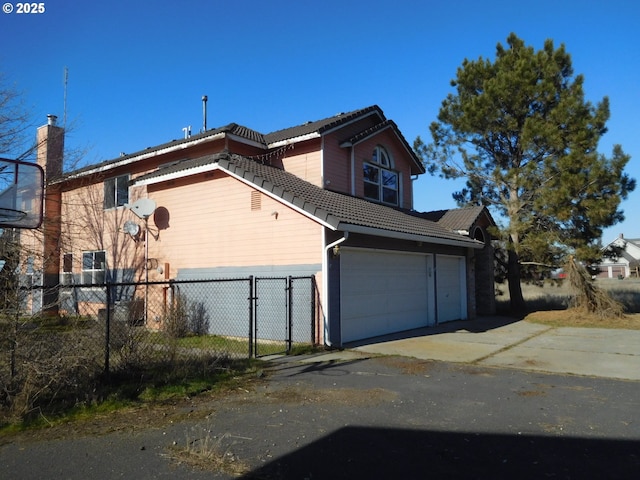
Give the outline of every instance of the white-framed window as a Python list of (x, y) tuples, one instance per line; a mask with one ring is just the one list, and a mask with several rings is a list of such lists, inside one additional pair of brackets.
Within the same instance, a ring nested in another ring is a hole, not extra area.
[(34, 284), (35, 264), (35, 260), (33, 256), (28, 256), (26, 260), (25, 277), (25, 286), (32, 287)]
[(104, 209), (108, 209), (123, 206), (129, 202), (129, 174), (119, 176), (107, 179), (104, 182)]
[(73, 253), (66, 253), (63, 255), (62, 276), (61, 283), (64, 285), (69, 285), (73, 284)]
[(82, 283), (88, 285), (101, 285), (105, 283), (106, 261), (106, 255), (105, 251), (89, 251), (83, 252), (82, 271)]
[(399, 176), (397, 172), (392, 169), (391, 160), (389, 155), (383, 147), (377, 146), (372, 153), (371, 162), (363, 162), (364, 197), (368, 199), (387, 204), (394, 205), (398, 205), (399, 197)]

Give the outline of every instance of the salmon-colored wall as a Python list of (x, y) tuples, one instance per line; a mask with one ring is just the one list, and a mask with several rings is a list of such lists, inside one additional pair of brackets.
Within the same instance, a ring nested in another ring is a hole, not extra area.
[[(406, 152), (393, 132), (387, 129), (352, 147), (339, 147), (339, 140), (343, 132), (326, 135), (324, 145), (324, 171), (325, 187), (335, 191), (352, 194), (352, 186), (351, 179), (354, 175), (355, 196), (364, 198), (363, 167), (363, 162), (370, 162), (373, 151), (377, 145), (383, 146), (392, 158), (392, 169), (400, 173), (399, 178), (401, 198), (401, 207), (411, 209), (413, 204), (413, 197), (411, 175), (411, 164)], [(353, 175), (351, 169), (351, 149), (353, 149), (354, 161)]]
[(246, 266), (308, 264), (321, 264), (322, 241), (321, 226), (306, 217), (220, 171), (148, 186), (148, 196), (156, 202), (157, 206), (167, 208), (169, 228), (159, 231), (158, 239), (150, 241), (149, 256), (158, 259), (159, 263), (169, 263), (172, 277), (176, 275), (178, 268), (197, 268), (223, 266)]
[[(161, 229), (156, 225), (153, 215), (149, 220), (149, 259), (157, 259), (159, 266), (169, 265), (169, 272), (149, 269), (149, 281), (157, 281), (176, 277), (179, 269), (199, 268), (304, 265), (317, 265), (316, 284), (321, 299), (322, 231), (323, 227), (294, 210), (219, 170), (146, 187), (131, 187), (129, 193), (130, 204), (140, 198), (150, 198), (168, 212), (167, 224), (160, 223)], [(61, 242), (61, 254), (73, 253), (73, 272), (79, 274), (82, 270), (82, 255), (84, 251), (105, 250), (109, 269), (131, 269), (135, 271), (134, 280), (143, 281), (145, 277), (144, 260), (144, 239), (142, 235), (136, 241), (122, 230), (127, 219), (136, 222), (144, 233), (144, 222), (125, 207), (103, 210), (103, 183), (99, 182), (63, 193), (63, 220)], [(317, 342), (323, 342), (322, 313), (316, 327)], [(148, 318), (157, 318), (160, 314), (150, 312)], [(322, 312), (322, 304), (317, 311)]]
[[(125, 207), (121, 207), (104, 210), (103, 205), (104, 188), (102, 183), (95, 183), (81, 188), (65, 192), (62, 196), (62, 234), (60, 239), (62, 255), (69, 253), (73, 254), (73, 271), (79, 274), (82, 270), (82, 252), (105, 250), (108, 269), (134, 269), (140, 272), (135, 279), (142, 279), (143, 243), (132, 238), (123, 230), (126, 220), (134, 221), (142, 226), (143, 222)], [(141, 192), (130, 189), (129, 200), (131, 204), (141, 196)]]
[(322, 188), (321, 155), (321, 146), (320, 139), (313, 139), (313, 140), (296, 144), (291, 148), (284, 151), (281, 159), (270, 163), (274, 166), (281, 166), (284, 170), (317, 186)]

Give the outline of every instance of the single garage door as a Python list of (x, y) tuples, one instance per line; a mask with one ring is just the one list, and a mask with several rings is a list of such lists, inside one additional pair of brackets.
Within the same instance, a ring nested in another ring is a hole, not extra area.
[(436, 255), (436, 265), (437, 313), (438, 323), (456, 320), (467, 319), (466, 287), (466, 280), (465, 263), (463, 257), (454, 256)]
[(435, 303), (432, 272), (433, 257), (429, 255), (345, 248), (340, 251), (341, 331), (343, 343), (426, 326), (435, 324)]

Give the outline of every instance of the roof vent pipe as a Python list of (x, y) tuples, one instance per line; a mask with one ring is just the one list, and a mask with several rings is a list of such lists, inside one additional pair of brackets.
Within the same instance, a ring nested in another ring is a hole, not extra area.
[(206, 132), (207, 128), (207, 105), (208, 97), (205, 95), (202, 96), (203, 108), (203, 132)]

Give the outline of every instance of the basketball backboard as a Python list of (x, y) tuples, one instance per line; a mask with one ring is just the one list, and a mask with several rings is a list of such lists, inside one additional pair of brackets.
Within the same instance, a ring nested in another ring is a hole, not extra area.
[(32, 229), (37, 228), (42, 224), (43, 208), (44, 178), (43, 170), (38, 164), (0, 158), (0, 228), (23, 228)]

